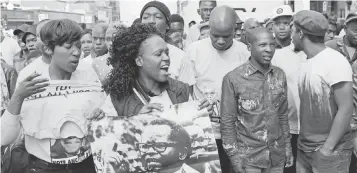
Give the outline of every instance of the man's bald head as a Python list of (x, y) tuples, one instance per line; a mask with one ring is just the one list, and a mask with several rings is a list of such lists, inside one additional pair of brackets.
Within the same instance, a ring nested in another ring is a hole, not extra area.
[(243, 25), (243, 29), (247, 31), (261, 26), (258, 20), (253, 18), (250, 18), (246, 20)]
[(237, 14), (236, 13), (231, 7), (227, 6), (221, 6), (214, 8), (211, 14), (209, 22), (210, 28), (217, 29), (218, 31), (225, 32), (234, 32), (235, 25), (236, 21), (236, 18)]
[(259, 38), (263, 36), (266, 37), (271, 37), (272, 40), (274, 40), (273, 34), (266, 28), (262, 27), (258, 27), (260, 28), (255, 28), (247, 32), (247, 37), (248, 41), (250, 44), (254, 44), (258, 39), (259, 41)]

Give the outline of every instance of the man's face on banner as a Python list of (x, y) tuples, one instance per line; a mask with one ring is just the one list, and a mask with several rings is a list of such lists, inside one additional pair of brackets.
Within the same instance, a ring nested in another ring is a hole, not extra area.
[(205, 152), (208, 145), (208, 140), (206, 140), (204, 132), (199, 126), (195, 125), (193, 125), (185, 127), (186, 131), (189, 133), (191, 140), (192, 153), (198, 153)]
[(202, 117), (200, 118), (196, 118), (198, 119), (194, 120), (194, 124), (199, 126), (203, 130), (204, 134), (205, 143), (208, 143), (206, 150), (209, 151), (213, 151), (217, 150), (217, 148), (213, 131), (212, 127), (210, 123), (210, 120), (206, 118)]
[(137, 146), (141, 154), (142, 159), (144, 160), (146, 169), (152, 171), (157, 171), (166, 166), (172, 164), (176, 163), (181, 160), (179, 158), (180, 151), (183, 151), (176, 141), (170, 140), (170, 135), (172, 131), (171, 127), (167, 125), (150, 125), (144, 128), (141, 142)]
[(61, 143), (65, 150), (67, 154), (77, 155), (75, 154), (77, 154), (79, 150), (82, 145), (82, 143), (83, 139), (78, 138), (74, 137), (68, 137), (70, 138), (63, 139), (62, 138)]

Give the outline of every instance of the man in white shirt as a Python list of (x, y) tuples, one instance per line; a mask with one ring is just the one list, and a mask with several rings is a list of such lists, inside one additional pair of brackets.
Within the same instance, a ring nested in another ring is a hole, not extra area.
[(234, 40), (235, 33), (236, 15), (234, 10), (227, 6), (221, 6), (215, 8), (212, 12), (209, 23), (210, 29), (210, 37), (193, 43), (188, 49), (186, 56), (192, 61), (195, 75), (196, 83), (193, 87), (193, 93), (194, 99), (211, 98), (211, 100), (215, 105), (215, 118), (211, 119), (220, 157), (222, 172), (230, 172), (230, 162), (222, 146), (222, 142), (220, 132), (219, 100), (221, 99), (221, 90), (223, 77), (229, 72), (246, 62), (249, 58), (250, 54), (246, 46), (242, 43)]
[[(306, 54), (302, 51), (298, 51), (294, 49), (294, 45), (292, 44), (287, 47), (280, 49), (276, 49), (274, 56), (272, 60), (272, 65), (276, 66), (280, 68), (285, 72), (287, 83), (288, 93), (287, 91), (288, 107), (288, 116), (291, 138), (291, 145), (294, 158), (296, 158), (297, 150), (297, 143), (299, 131), (299, 115), (300, 101), (298, 87), (298, 80), (302, 62), (306, 61)], [(285, 172), (293, 173), (296, 172), (296, 162), (294, 162), (293, 167), (285, 168)]]
[(15, 54), (17, 54), (21, 49), (16, 40), (10, 37), (6, 37), (1, 29), (0, 38), (1, 36), (0, 40), (1, 44), (0, 45), (0, 51), (1, 49), (2, 58), (8, 65), (13, 66), (13, 61)]
[(217, 5), (217, 4), (216, 0), (200, 0), (199, 3), (199, 9), (197, 9), (197, 13), (201, 16), (202, 21), (199, 23), (191, 26), (189, 29), (186, 41), (186, 47), (187, 47), (192, 43), (199, 40), (200, 34), (199, 25), (203, 23), (208, 22), (211, 14), (211, 12)]
[[(184, 57), (184, 52), (180, 49), (169, 44), (167, 46), (169, 50), (170, 64), (169, 71), (171, 79), (172, 78), (188, 84), (192, 86), (195, 82), (192, 69), (192, 65), (188, 59)], [(146, 4), (142, 9), (141, 14), (140, 12), (141, 23), (146, 24), (151, 24), (156, 26), (159, 31), (165, 35), (168, 30), (169, 30), (170, 26), (169, 27), (170, 10), (166, 5), (159, 1), (151, 1)]]
[(303, 10), (294, 15), (292, 31), (292, 42), (296, 49), (303, 50), (307, 56), (307, 59), (301, 66), (298, 83), (300, 102), (300, 129), (298, 142), (297, 161), (296, 165), (298, 172), (348, 173), (351, 160), (352, 148), (351, 141), (353, 137), (351, 131), (350, 122), (353, 111), (352, 80), (352, 68), (344, 56), (338, 52), (325, 46), (324, 41), (324, 37), (328, 27), (328, 21), (322, 14), (315, 11)]

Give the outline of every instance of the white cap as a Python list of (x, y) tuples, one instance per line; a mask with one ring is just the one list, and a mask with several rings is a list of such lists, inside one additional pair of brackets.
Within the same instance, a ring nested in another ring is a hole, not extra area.
[(274, 9), (272, 13), (273, 13), (271, 20), (273, 21), (277, 18), (283, 16), (293, 16), (294, 14), (292, 10), (291, 6), (287, 5), (284, 5), (280, 6)]

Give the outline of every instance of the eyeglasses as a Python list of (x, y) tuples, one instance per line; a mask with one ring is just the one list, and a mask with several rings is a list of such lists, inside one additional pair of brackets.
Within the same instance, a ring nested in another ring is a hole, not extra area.
[(165, 152), (168, 147), (174, 147), (178, 145), (178, 143), (159, 142), (157, 142), (151, 143), (150, 144), (146, 143), (138, 143), (136, 144), (139, 151), (145, 153), (147, 153), (148, 152), (150, 148), (152, 148), (156, 151), (160, 153)]

